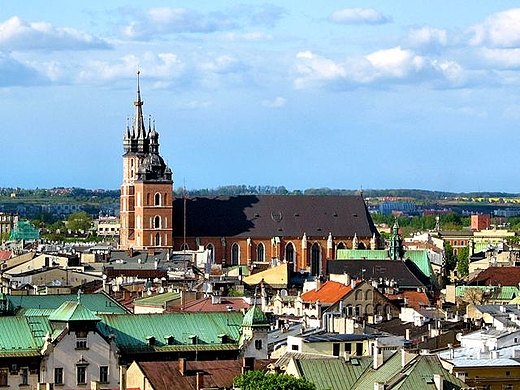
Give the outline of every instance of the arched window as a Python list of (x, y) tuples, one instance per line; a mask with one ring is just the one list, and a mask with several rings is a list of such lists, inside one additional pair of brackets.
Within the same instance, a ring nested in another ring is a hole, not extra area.
[(364, 243), (363, 242), (359, 242), (358, 245), (357, 249), (364, 250), (366, 249), (366, 247)]
[(159, 233), (156, 233), (155, 238), (155, 246), (160, 246), (161, 244), (161, 238)]
[(208, 243), (206, 247), (209, 253), (208, 254), (208, 261), (211, 265), (214, 261), (214, 254), (215, 250), (213, 245), (214, 244)]
[(293, 263), (295, 259), (294, 253), (295, 253), (294, 247), (293, 243), (290, 242), (286, 244), (285, 249), (285, 254), (284, 258), (286, 262), (291, 263)]
[(160, 193), (156, 193), (154, 197), (154, 205), (156, 206), (160, 206), (161, 204), (161, 197)]
[(181, 252), (182, 251), (185, 250), (189, 250), (189, 247), (187, 243), (183, 243), (180, 247)]
[(168, 194), (166, 193), (164, 193), (163, 198), (163, 204), (166, 205), (168, 204)]
[(364, 314), (368, 315), (372, 315), (373, 313), (373, 308), (372, 304), (367, 304), (365, 307), (365, 312)]
[(265, 248), (263, 243), (259, 243), (257, 247), (257, 261), (262, 262), (266, 261), (265, 260)]
[(363, 291), (361, 290), (356, 290), (355, 295), (355, 300), (358, 301), (363, 300)]
[(160, 228), (161, 226), (161, 217), (159, 216), (155, 216), (154, 219), (154, 223), (153, 227), (156, 228)]
[(337, 248), (337, 250), (342, 249), (347, 249), (345, 243), (343, 242), (339, 242), (341, 243), (338, 243), (336, 250)]
[(311, 275), (320, 275), (321, 273), (321, 248), (319, 244), (315, 242), (312, 246), (311, 251)]
[(151, 204), (150, 201), (150, 195), (151, 197), (150, 193), (147, 193), (146, 196), (146, 205), (150, 205)]
[(232, 246), (231, 251), (231, 265), (239, 265), (240, 259), (240, 248), (238, 244), (236, 243), (235, 242)]
[(370, 301), (371, 301), (373, 297), (373, 293), (372, 290), (367, 290), (365, 294), (365, 300)]

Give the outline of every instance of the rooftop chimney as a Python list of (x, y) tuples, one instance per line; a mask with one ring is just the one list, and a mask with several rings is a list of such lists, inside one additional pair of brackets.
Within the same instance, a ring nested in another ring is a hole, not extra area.
[(434, 374), (433, 379), (435, 386), (436, 390), (443, 390), (443, 384), (444, 380), (442, 376), (438, 374)]
[[(197, 372), (196, 375), (196, 390), (202, 390), (204, 387), (204, 373), (200, 372)], [(440, 390), (442, 390), (441, 388)]]
[(179, 358), (178, 362), (179, 366), (179, 371), (183, 377), (186, 373), (186, 359), (184, 358)]

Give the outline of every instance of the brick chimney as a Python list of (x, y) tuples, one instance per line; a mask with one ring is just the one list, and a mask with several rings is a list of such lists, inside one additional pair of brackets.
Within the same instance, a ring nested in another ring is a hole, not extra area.
[(178, 367), (179, 371), (183, 377), (186, 373), (186, 359), (184, 358), (179, 358), (178, 363)]
[(202, 390), (204, 387), (204, 374), (201, 372), (197, 372), (196, 375), (196, 390)]

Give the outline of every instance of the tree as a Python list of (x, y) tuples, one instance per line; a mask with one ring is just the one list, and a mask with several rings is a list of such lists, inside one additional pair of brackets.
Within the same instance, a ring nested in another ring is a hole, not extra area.
[(462, 299), (464, 302), (475, 305), (478, 304), (483, 304), (485, 301), (484, 292), (482, 289), (478, 288), (468, 288), (464, 290), (464, 291)]
[(467, 246), (468, 247), (461, 248), (457, 254), (457, 268), (458, 276), (461, 277), (467, 276), (469, 272), (469, 247)]
[(238, 387), (242, 390), (314, 390), (317, 388), (314, 384), (303, 378), (297, 378), (291, 375), (272, 373), (266, 373), (256, 370), (254, 371), (249, 371), (236, 377), (233, 382), (234, 386)]
[(67, 222), (67, 227), (70, 231), (75, 232), (79, 231), (86, 232), (90, 229), (91, 225), (92, 219), (87, 213), (83, 212), (75, 212), (68, 217)]
[(452, 245), (449, 242), (445, 241), (444, 246), (445, 255), (446, 261), (446, 268), (448, 272), (453, 270), (456, 268), (457, 262), (457, 258), (454, 254)]

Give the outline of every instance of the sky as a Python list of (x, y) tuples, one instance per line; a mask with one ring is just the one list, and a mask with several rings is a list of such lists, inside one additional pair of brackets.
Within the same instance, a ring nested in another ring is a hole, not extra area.
[(183, 1), (80, 1), (0, 0), (0, 100), (2, 160), (0, 187), (118, 189), (122, 181), (122, 138), (129, 118), (133, 117), (138, 69), (145, 116), (156, 122), (162, 156), (174, 172), (174, 188), (202, 189), (234, 184), (284, 186), (289, 190), (313, 188), (360, 189), (420, 189), (458, 192), (493, 191), (520, 193), (519, 167), (520, 79), (520, 9), (517, 1), (484, 0), (460, 1), (340, 1)]

